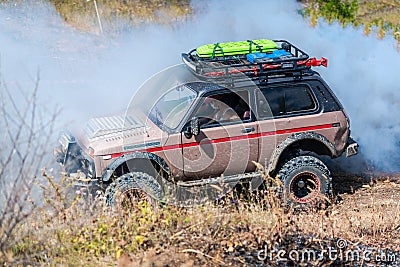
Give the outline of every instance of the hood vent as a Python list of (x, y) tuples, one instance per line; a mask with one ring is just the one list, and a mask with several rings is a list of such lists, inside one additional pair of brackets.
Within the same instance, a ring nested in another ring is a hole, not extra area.
[(118, 115), (118, 116), (105, 117), (95, 118), (91, 119), (87, 124), (85, 131), (89, 138), (90, 139), (117, 133), (121, 134), (123, 131), (141, 129), (142, 131), (145, 126), (144, 122), (135, 117), (129, 116)]

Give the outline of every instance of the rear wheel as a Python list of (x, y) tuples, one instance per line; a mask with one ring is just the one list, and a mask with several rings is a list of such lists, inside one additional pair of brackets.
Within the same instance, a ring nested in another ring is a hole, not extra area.
[(106, 204), (110, 206), (120, 206), (125, 208), (129, 208), (135, 206), (140, 202), (144, 202), (145, 201), (154, 204), (158, 201), (162, 200), (164, 195), (163, 189), (157, 180), (152, 176), (148, 174), (141, 172), (131, 172), (123, 175), (114, 180), (107, 188), (105, 192), (105, 196)]
[(323, 196), (329, 195), (331, 191), (331, 182), (330, 171), (322, 161), (315, 157), (311, 156), (298, 156), (286, 162), (280, 170), (278, 174), (284, 185), (284, 197), (288, 204), (298, 207), (312, 206), (322, 204)]

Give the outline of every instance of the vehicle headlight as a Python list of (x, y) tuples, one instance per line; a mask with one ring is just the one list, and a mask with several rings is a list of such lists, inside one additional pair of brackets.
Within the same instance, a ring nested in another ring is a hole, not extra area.
[(69, 145), (72, 143), (76, 143), (75, 137), (73, 137), (70, 133), (66, 132), (64, 132), (60, 135), (59, 142), (61, 145), (61, 151), (64, 153), (66, 153), (68, 150)]

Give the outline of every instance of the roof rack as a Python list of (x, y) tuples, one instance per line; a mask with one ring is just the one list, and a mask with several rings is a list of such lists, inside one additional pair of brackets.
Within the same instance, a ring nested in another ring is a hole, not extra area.
[[(312, 74), (311, 66), (322, 66), (327, 67), (327, 59), (322, 57), (319, 61), (315, 58), (311, 58), (304, 52), (286, 40), (248, 40), (247, 48), (243, 49), (244, 42), (234, 42), (211, 45), (207, 45), (194, 49), (187, 53), (182, 53), (182, 60), (196, 75), (204, 79), (210, 80), (225, 80), (234, 81), (248, 79), (256, 80), (260, 82), (267, 82), (269, 78), (277, 76), (289, 76), (295, 79), (302, 79), (303, 75)], [(240, 44), (240, 47), (236, 51), (232, 51), (232, 47), (236, 44)], [(208, 54), (204, 53), (204, 46), (211, 50)], [(269, 41), (268, 47), (257, 44), (260, 43), (264, 44), (265, 41)], [(228, 48), (226, 53), (224, 47)]]

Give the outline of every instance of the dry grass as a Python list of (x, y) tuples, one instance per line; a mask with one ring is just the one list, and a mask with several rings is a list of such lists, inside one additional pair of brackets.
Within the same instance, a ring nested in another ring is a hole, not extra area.
[(332, 207), (332, 214), (338, 220), (335, 222), (338, 226), (338, 234), (343, 237), (347, 237), (353, 240), (371, 244), (378, 243), (382, 245), (387, 245), (392, 244), (399, 248), (400, 242), (400, 183), (386, 179), (373, 182), (363, 186), (355, 194), (346, 194), (342, 195), (343, 199), (341, 203)]
[[(186, 21), (193, 12), (190, 0), (89, 0), (70, 1), (60, 0), (46, 0), (54, 7), (56, 11), (67, 24), (83, 32), (99, 34), (117, 34), (129, 28), (152, 24), (165, 25), (173, 25), (174, 23)], [(30, 4), (36, 4), (43, 5), (44, 3), (39, 0), (0, 0), (0, 6), (12, 7), (19, 5), (29, 8)]]
[[(139, 202), (137, 207), (128, 210), (111, 210), (103, 206), (101, 196), (92, 202), (80, 197), (68, 209), (62, 194), (67, 180), (64, 179), (57, 183), (47, 174), (49, 184), (43, 187), (45, 204), (21, 226), (16, 237), (18, 241), (12, 249), (0, 257), (0, 261), (13, 262), (73, 266), (113, 266), (117, 263), (122, 266), (243, 266), (263, 263), (257, 257), (257, 252), (266, 248), (270, 251), (282, 249), (286, 251), (295, 250), (300, 251), (305, 248), (319, 250), (335, 245), (339, 238), (346, 240), (350, 248), (361, 248), (365, 245), (399, 251), (400, 237), (399, 182), (386, 180), (363, 184), (353, 193), (343, 193), (337, 198), (342, 200), (326, 209), (311, 209), (307, 211), (299, 211), (287, 210), (271, 192), (257, 193), (249, 199), (238, 198), (232, 195), (227, 198), (227, 204), (221, 205), (210, 203), (199, 207), (183, 208), (173, 206), (151, 207), (145, 202)], [(342, 263), (325, 259), (313, 261), (311, 265), (334, 264)], [(266, 258), (265, 263), (277, 264), (274, 259)], [(349, 177), (341, 179), (353, 179)]]
[[(164, 24), (170, 24), (179, 21), (185, 20), (192, 12), (189, 0), (161, 0), (131, 1), (113, 0), (109, 1), (101, 0), (96, 1), (100, 19), (105, 32), (113, 32), (121, 30), (122, 26), (134, 26), (151, 23)], [(58, 12), (64, 19), (69, 24), (78, 29), (89, 32), (99, 32), (99, 24), (94, 1), (76, 1), (50, 0)]]

